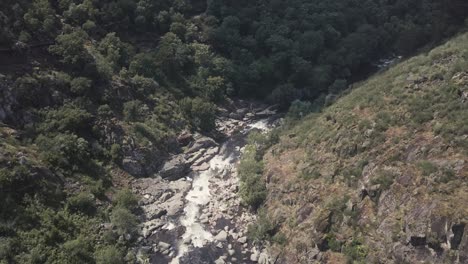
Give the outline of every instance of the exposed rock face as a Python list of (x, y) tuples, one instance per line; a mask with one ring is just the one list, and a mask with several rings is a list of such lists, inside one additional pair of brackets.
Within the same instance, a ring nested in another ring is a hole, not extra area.
[(189, 167), (189, 165), (187, 161), (183, 155), (179, 155), (172, 158), (168, 161), (167, 161), (159, 172), (159, 173), (163, 179), (173, 180), (177, 180), (187, 175)]
[(146, 148), (137, 147), (125, 151), (126, 155), (125, 154), (122, 160), (122, 168), (129, 173), (137, 177), (141, 177), (150, 176), (154, 174), (158, 169), (161, 165), (165, 156), (164, 153), (155, 148)]
[(216, 146), (218, 145), (215, 141), (214, 139), (207, 137), (199, 135), (197, 135), (194, 142), (189, 146), (189, 149), (184, 153), (189, 154), (194, 153), (200, 150), (200, 149), (204, 149)]

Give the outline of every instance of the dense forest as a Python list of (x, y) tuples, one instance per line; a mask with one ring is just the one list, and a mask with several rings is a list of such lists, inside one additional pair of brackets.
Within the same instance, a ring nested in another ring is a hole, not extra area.
[[(130, 156), (143, 164), (163, 159), (176, 150), (175, 138), (183, 129), (210, 133), (215, 127), (216, 108), (232, 97), (255, 98), (286, 107), (296, 99), (325, 103), (372, 70), (372, 65), (380, 59), (399, 55), (406, 56), (455, 34), (464, 27), (468, 4), (462, 0), (340, 0), (332, 1), (310, 0), (203, 1), (193, 0), (4, 0), (0, 5), (0, 198), (0, 263), (115, 263), (134, 262), (135, 255), (126, 251), (134, 242), (134, 237), (124, 235), (134, 233), (136, 200), (130, 192), (115, 182), (115, 171), (121, 169), (136, 177), (153, 174), (158, 164), (136, 169)], [(95, 232), (98, 224), (111, 221), (117, 229), (108, 232)]]

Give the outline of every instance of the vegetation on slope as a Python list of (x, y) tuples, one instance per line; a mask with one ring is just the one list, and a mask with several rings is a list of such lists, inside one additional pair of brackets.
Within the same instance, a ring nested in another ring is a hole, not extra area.
[(210, 44), (232, 61), (234, 70), (232, 80), (237, 92), (243, 95), (269, 96), (273, 102), (284, 103), (300, 98), (314, 99), (332, 94), (337, 94), (363, 75), (376, 60), (397, 55), (405, 56), (412, 53), (416, 49), (430, 42), (436, 42), (454, 33), (459, 25), (463, 24), (468, 8), (467, 2), (460, 0), (441, 1), (435, 0), (358, 1), (350, 0), (320, 1), (298, 0), (280, 1), (276, 0), (254, 1), (244, 0), (240, 1), (208, 1), (207, 13), (214, 16), (220, 21), (211, 34)]
[(283, 246), (277, 245), (284, 263), (310, 263), (315, 262), (342, 263), (414, 263), (419, 261), (434, 263), (463, 263), (467, 261), (468, 237), (467, 233), (468, 213), (465, 202), (468, 198), (467, 172), (468, 168), (468, 34), (464, 34), (429, 52), (412, 58), (372, 77), (345, 94), (334, 104), (317, 113), (310, 114), (284, 131), (279, 143), (272, 148), (266, 156), (265, 164), (268, 194), (265, 208), (268, 214), (258, 226), (265, 226), (265, 221), (275, 225), (265, 230), (274, 230), (289, 241)]
[[(445, 1), (396, 1), (373, 3), (347, 0), (322, 2), (287, 1), (288, 8), (278, 1), (208, 1), (182, 0), (170, 1), (124, 0), (8, 0), (0, 2), (0, 116), (0, 197), (4, 204), (0, 209), (0, 263), (117, 263), (134, 261), (134, 254), (128, 250), (134, 243), (136, 219), (133, 198), (119, 192), (130, 178), (151, 175), (171, 152), (177, 151), (176, 135), (185, 128), (207, 132), (213, 129), (216, 105), (230, 95), (253, 96), (270, 95), (271, 100), (285, 105), (297, 98), (316, 99), (320, 94), (335, 93), (346, 87), (350, 77), (376, 59), (394, 52), (398, 54), (408, 53), (429, 41), (436, 41), (456, 31), (462, 25), (467, 5), (460, 0), (451, 0), (448, 9)], [(264, 191), (257, 193), (255, 189), (243, 188), (246, 203), (256, 207), (265, 197)], [(244, 180), (263, 188), (257, 172)], [(441, 129), (443, 135), (453, 131)], [(432, 167), (422, 164), (429, 172)]]

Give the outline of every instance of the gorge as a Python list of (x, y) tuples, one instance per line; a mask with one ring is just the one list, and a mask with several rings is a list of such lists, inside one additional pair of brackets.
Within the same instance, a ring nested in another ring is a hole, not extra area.
[[(137, 255), (144, 260), (145, 256), (153, 263), (169, 263), (173, 264), (194, 263), (269, 263), (269, 255), (263, 245), (254, 245), (247, 237), (247, 227), (255, 222), (255, 213), (241, 205), (241, 200), (237, 193), (239, 188), (239, 181), (236, 170), (243, 148), (246, 143), (246, 138), (250, 131), (255, 130), (265, 133), (273, 127), (277, 125), (280, 120), (279, 114), (267, 107), (254, 107), (250, 104), (252, 110), (241, 108), (234, 111), (241, 114), (234, 119), (229, 116), (218, 118), (217, 122), (218, 132), (225, 132), (219, 144), (212, 139), (197, 134), (181, 155), (185, 156), (181, 162), (191, 162), (191, 169), (186, 176), (172, 182), (168, 182), (160, 178), (143, 178), (137, 179), (132, 183), (137, 194), (143, 198), (142, 208), (146, 215), (147, 220), (143, 222), (143, 239)], [(159, 191), (154, 191), (156, 185)]]

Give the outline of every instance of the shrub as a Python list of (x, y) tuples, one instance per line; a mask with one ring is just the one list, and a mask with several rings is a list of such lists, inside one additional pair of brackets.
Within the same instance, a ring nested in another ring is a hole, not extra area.
[(450, 168), (444, 168), (441, 170), (441, 174), (436, 180), (436, 182), (441, 183), (447, 183), (456, 179), (456, 174), (454, 170)]
[(294, 120), (300, 119), (313, 111), (313, 107), (311, 102), (305, 102), (297, 100), (293, 101), (287, 113), (287, 118), (290, 118)]
[(117, 229), (118, 234), (122, 235), (127, 234), (132, 234), (136, 231), (137, 227), (137, 218), (132, 212), (125, 208), (121, 207), (116, 207), (112, 212), (110, 217), (111, 221)]
[(79, 263), (92, 263), (94, 259), (93, 258), (93, 249), (90, 242), (83, 238), (79, 238), (77, 239), (68, 241), (64, 243), (62, 247), (62, 251), (60, 255), (59, 260), (63, 261), (62, 263), (78, 264)]
[(62, 57), (62, 62), (71, 64), (77, 66), (84, 66), (88, 62), (92, 60), (92, 58), (86, 49), (85, 44), (89, 37), (87, 33), (81, 29), (75, 29), (67, 28), (67, 33), (57, 36), (55, 45), (50, 46), (49, 51), (54, 54), (58, 55)]
[(204, 131), (212, 131), (215, 127), (216, 110), (216, 106), (212, 103), (202, 99), (198, 97), (193, 99), (191, 98), (185, 98), (182, 100), (180, 102), (181, 109), (188, 118), (188, 119), (192, 121), (192, 125)]
[(96, 209), (95, 204), (94, 196), (90, 193), (82, 192), (69, 198), (67, 202), (67, 208), (72, 212), (81, 212), (89, 215), (94, 213)]
[(432, 174), (433, 173), (437, 172), (438, 169), (436, 165), (429, 161), (425, 160), (426, 161), (421, 161), (417, 164), (421, 171), (424, 176), (428, 176)]
[(124, 103), (123, 113), (125, 121), (133, 121), (131, 122), (137, 121), (141, 119), (143, 114), (141, 108), (142, 110), (143, 103), (138, 100), (135, 100)]
[(254, 224), (249, 225), (247, 234), (250, 239), (254, 241), (260, 241), (271, 240), (275, 235), (277, 233), (278, 225), (274, 224), (270, 217), (267, 214), (266, 209), (261, 209), (263, 210), (259, 210), (257, 219)]
[(244, 175), (245, 180), (240, 184), (240, 188), (239, 193), (242, 200), (245, 205), (248, 205), (255, 209), (259, 208), (265, 200), (267, 196), (267, 190), (265, 184), (262, 179), (260, 175), (254, 174), (249, 175)]
[(382, 190), (386, 190), (393, 184), (395, 176), (392, 172), (384, 170), (382, 171), (380, 171), (377, 177), (371, 180), (371, 183), (374, 184), (380, 184)]
[(114, 203), (118, 206), (126, 209), (131, 210), (135, 209), (138, 205), (138, 200), (136, 196), (128, 189), (125, 189), (118, 191), (115, 196)]
[(156, 92), (159, 87), (159, 85), (155, 80), (138, 75), (135, 76), (130, 79), (130, 82), (133, 90), (137, 92), (140, 96), (147, 97), (152, 94)]
[(265, 200), (267, 196), (267, 190), (262, 178), (263, 169), (263, 165), (261, 161), (257, 161), (257, 152), (255, 146), (251, 145), (247, 145), (241, 161), (239, 165), (238, 173), (239, 177), (241, 183), (239, 193), (241, 198), (244, 205), (250, 206), (255, 209), (259, 208), (260, 206)]
[(97, 49), (104, 57), (106, 61), (110, 64), (110, 66), (114, 71), (123, 66), (128, 64), (130, 58), (133, 54), (133, 47), (126, 43), (122, 42), (118, 36), (115, 35), (117, 34), (113, 32), (107, 34), (99, 43)]
[(137, 139), (144, 141), (144, 139), (146, 139), (153, 143), (160, 143), (164, 136), (160, 134), (158, 130), (154, 129), (151, 129), (150, 127), (143, 123), (135, 123), (133, 128), (135, 133), (137, 137)]
[(89, 92), (92, 83), (90, 79), (83, 77), (77, 77), (79, 78), (74, 78), (71, 82), (70, 86), (71, 92), (76, 94), (79, 95), (83, 95)]
[(85, 110), (78, 107), (73, 104), (67, 104), (57, 109), (45, 110), (44, 109), (41, 113), (43, 117), (43, 122), (39, 126), (39, 130), (42, 132), (72, 132), (79, 133), (89, 129), (94, 116)]
[(353, 239), (351, 243), (347, 243), (344, 248), (343, 251), (344, 254), (354, 261), (363, 261), (367, 257), (369, 250), (365, 245), (363, 245), (361, 241), (356, 239)]
[(125, 263), (123, 255), (123, 252), (118, 248), (114, 246), (107, 246), (100, 249), (99, 249), (95, 252), (95, 256), (96, 264), (123, 264)]
[(39, 147), (41, 151), (41, 157), (47, 162), (56, 168), (60, 168), (70, 170), (77, 170), (90, 162), (90, 155), (88, 142), (84, 139), (72, 134), (59, 134), (54, 137), (48, 137), (41, 135), (36, 139), (36, 143)]
[(122, 152), (121, 145), (119, 144), (113, 144), (111, 145), (110, 154), (112, 159), (115, 163), (119, 163), (122, 158)]
[(113, 112), (109, 105), (105, 104), (98, 107), (97, 112), (98, 116), (104, 118), (109, 118), (113, 116)]

